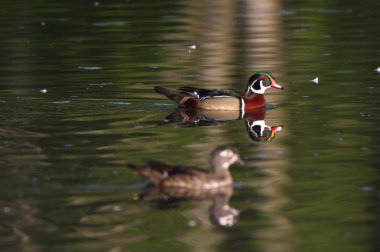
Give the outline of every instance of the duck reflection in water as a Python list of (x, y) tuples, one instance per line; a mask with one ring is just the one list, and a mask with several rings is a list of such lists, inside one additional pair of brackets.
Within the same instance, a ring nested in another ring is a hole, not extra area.
[(166, 207), (171, 205), (176, 202), (186, 200), (198, 200), (211, 199), (213, 203), (210, 209), (210, 219), (213, 224), (220, 226), (233, 226), (237, 221), (239, 215), (239, 211), (229, 205), (229, 200), (233, 193), (233, 187), (232, 189), (233, 180), (229, 170), (230, 165), (237, 163), (243, 165), (244, 163), (235, 149), (223, 146), (219, 146), (210, 153), (210, 164), (213, 168), (212, 172), (191, 166), (174, 165), (155, 162), (150, 162), (146, 165), (140, 166), (133, 164), (128, 164), (130, 168), (136, 171), (144, 177), (145, 177), (150, 186), (145, 189), (145, 191), (138, 196), (138, 200), (152, 201), (156, 201), (160, 207)]
[(243, 119), (245, 124), (247, 133), (252, 140), (258, 142), (267, 142), (271, 141), (275, 137), (276, 133), (282, 130), (284, 126), (282, 125), (272, 126), (266, 125), (265, 120), (266, 110), (265, 106), (259, 108), (251, 110), (242, 115), (239, 111), (217, 110), (205, 110), (195, 109), (191, 108), (179, 107), (171, 114), (166, 117), (166, 121), (172, 123), (176, 123), (184, 125), (193, 126), (206, 126), (217, 125), (227, 121)]

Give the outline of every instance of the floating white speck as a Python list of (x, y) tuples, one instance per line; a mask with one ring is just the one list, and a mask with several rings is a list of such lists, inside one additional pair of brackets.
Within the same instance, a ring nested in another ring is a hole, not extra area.
[(11, 208), (9, 207), (3, 207), (3, 209), (2, 209), (4, 213), (8, 213), (11, 212)]
[(41, 94), (42, 93), (44, 94), (48, 92), (46, 88), (39, 90)]
[(196, 50), (197, 46), (194, 44), (195, 45), (191, 45), (186, 48), (188, 48), (188, 52), (190, 53), (195, 50)]
[(46, 22), (42, 21), (41, 24), (41, 26), (46, 26)]
[(311, 80), (309, 81), (316, 84), (319, 84), (319, 77), (317, 77)]
[(118, 102), (110, 102), (111, 104), (116, 105), (130, 105), (133, 103), (129, 102), (125, 102), (122, 101)]
[(373, 191), (373, 187), (371, 186), (365, 186), (361, 188), (362, 192), (369, 192)]
[(187, 224), (189, 227), (194, 227), (198, 226), (198, 222), (195, 220), (189, 220)]
[(54, 104), (67, 104), (71, 103), (71, 100), (63, 100), (61, 101), (57, 101), (51, 102)]
[(84, 70), (101, 70), (102, 68), (103, 67), (95, 66), (80, 66), (77, 68)]
[(121, 206), (116, 205), (112, 207), (113, 211), (118, 212), (122, 210)]
[(95, 3), (94, 1), (94, 5), (95, 7), (99, 6), (100, 3), (96, 1)]
[(380, 73), (380, 67), (378, 67), (374, 70), (379, 73)]

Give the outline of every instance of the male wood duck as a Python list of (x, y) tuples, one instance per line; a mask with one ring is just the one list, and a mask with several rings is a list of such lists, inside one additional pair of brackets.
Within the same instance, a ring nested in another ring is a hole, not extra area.
[(210, 172), (199, 168), (190, 166), (176, 165), (154, 162), (149, 163), (145, 166), (139, 166), (132, 164), (128, 164), (129, 167), (133, 169), (146, 178), (146, 179), (150, 184), (164, 188), (180, 188), (192, 190), (198, 190), (211, 189), (231, 185), (233, 181), (229, 171), (230, 164), (237, 163), (243, 164), (243, 162), (235, 149), (222, 146), (215, 148), (211, 153), (209, 161), (214, 170)]
[(265, 106), (266, 103), (264, 95), (265, 91), (269, 88), (283, 89), (283, 87), (276, 83), (276, 82), (271, 74), (266, 72), (258, 72), (251, 76), (242, 95), (230, 91), (214, 89), (204, 89), (189, 87), (183, 87), (175, 91), (170, 90), (163, 87), (155, 87), (155, 91), (166, 96), (170, 99), (174, 101), (180, 106), (208, 110), (231, 110), (240, 111), (242, 117), (248, 112), (253, 109)]

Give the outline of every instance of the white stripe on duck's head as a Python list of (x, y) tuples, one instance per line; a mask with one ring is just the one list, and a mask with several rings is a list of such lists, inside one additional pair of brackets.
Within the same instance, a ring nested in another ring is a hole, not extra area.
[(254, 74), (249, 78), (249, 79), (246, 87), (244, 93), (245, 96), (248, 96), (254, 94), (254, 93), (259, 94), (264, 94), (266, 89), (271, 88), (284, 89), (281, 85), (277, 84), (273, 77), (270, 73), (266, 72), (258, 72)]

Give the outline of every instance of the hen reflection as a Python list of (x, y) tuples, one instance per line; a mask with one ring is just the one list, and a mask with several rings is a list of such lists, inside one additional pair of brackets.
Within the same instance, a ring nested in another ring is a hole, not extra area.
[(164, 209), (176, 207), (181, 201), (194, 200), (212, 200), (212, 205), (210, 206), (209, 213), (210, 221), (217, 226), (225, 226), (227, 227), (235, 225), (240, 212), (229, 205), (229, 201), (233, 194), (233, 189), (231, 185), (213, 189), (198, 189), (194, 190), (181, 188), (169, 188), (149, 187), (145, 189), (143, 193), (137, 195), (136, 199), (139, 200), (154, 202), (159, 209)]
[(216, 125), (227, 121), (243, 119), (248, 136), (254, 141), (259, 142), (267, 142), (271, 141), (275, 137), (276, 133), (282, 130), (284, 126), (282, 125), (272, 126), (266, 125), (265, 121), (266, 111), (265, 107), (258, 108), (253, 110), (251, 110), (243, 115), (238, 111), (205, 110), (201, 110), (189, 108), (178, 107), (174, 112), (166, 117), (167, 122), (175, 123), (192, 126), (205, 126)]
[(138, 199), (148, 201), (154, 201), (158, 203), (158, 207), (163, 208), (169, 207), (180, 201), (189, 200), (202, 200), (209, 199), (213, 202), (210, 208), (210, 219), (213, 224), (220, 226), (233, 226), (237, 221), (239, 211), (229, 205), (229, 201), (233, 193), (232, 185), (233, 180), (229, 170), (230, 165), (237, 163), (244, 165), (235, 149), (222, 146), (213, 150), (210, 155), (210, 165), (214, 168), (210, 172), (196, 167), (190, 166), (174, 165), (155, 162), (151, 162), (143, 166), (139, 166), (132, 164), (128, 165), (144, 177), (145, 177), (150, 186), (145, 189), (144, 192), (138, 195)]

